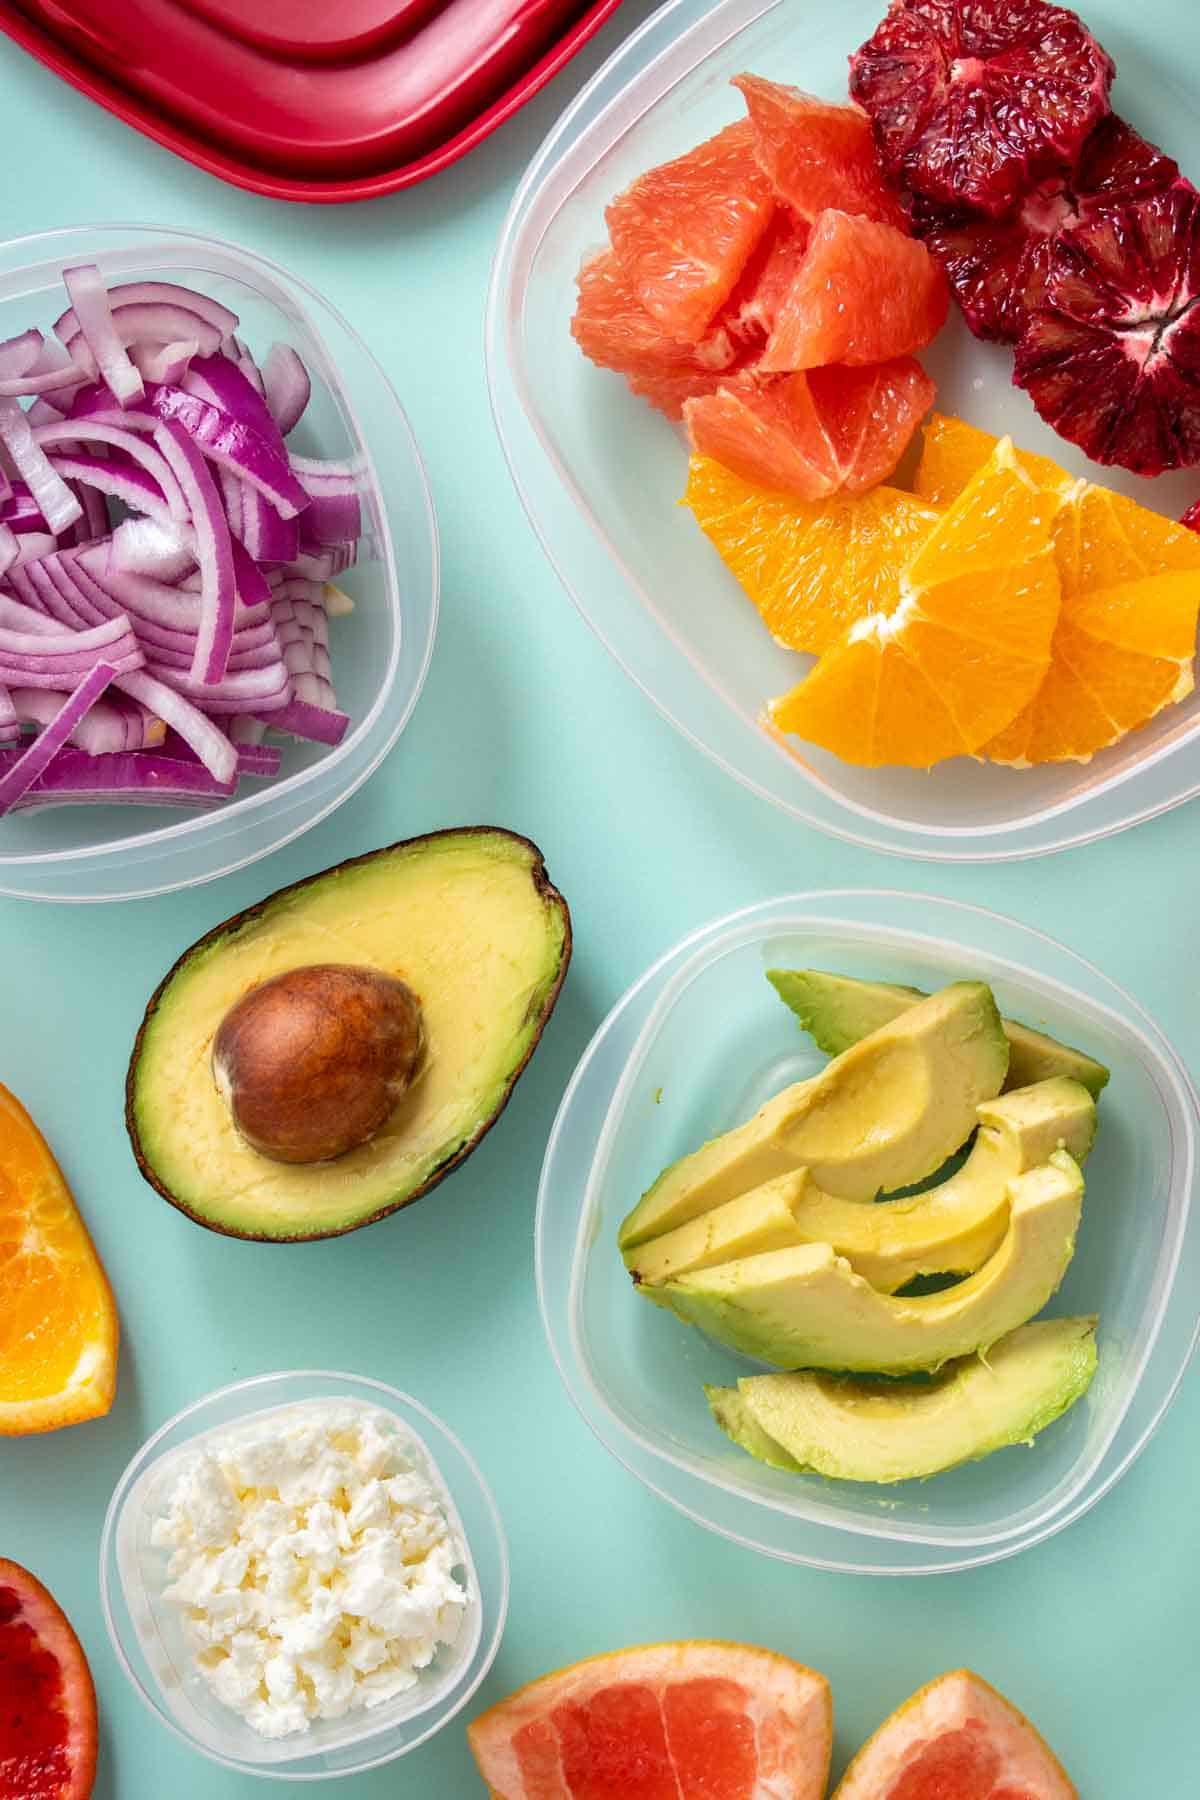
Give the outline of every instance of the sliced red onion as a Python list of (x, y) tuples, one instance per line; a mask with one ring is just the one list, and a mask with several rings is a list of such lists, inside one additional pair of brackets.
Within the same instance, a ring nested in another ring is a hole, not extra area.
[[(227, 781), (219, 781), (200, 762), (166, 756), (157, 751), (132, 751), (94, 757), (80, 750), (60, 748), (14, 806), (17, 811), (63, 804), (131, 802), (166, 805), (207, 805), (229, 797), (236, 791), (236, 774)], [(5, 769), (5, 759), (0, 758), (0, 770)]]
[(225, 675), (233, 638), (235, 607), (238, 596), (231, 537), (216, 485), (198, 446), (183, 425), (174, 419), (161, 422), (154, 435), (155, 444), (168, 462), (187, 500), (195, 533), (197, 562), (202, 576), (201, 617), (192, 666), (193, 679), (202, 685), (216, 686)]
[(127, 618), (122, 615), (85, 631), (63, 632), (56, 628), (54, 635), (16, 631), (0, 626), (0, 681), (7, 685), (62, 687), (78, 679), (101, 660), (118, 675), (141, 669), (145, 660)]
[(300, 541), (299, 523), (296, 518), (284, 519), (262, 494), (248, 487), (243, 487), (241, 501), (242, 539), (248, 552), (258, 563), (287, 564), (298, 554)]
[[(84, 484), (87, 489), (111, 495), (130, 507), (151, 515), (164, 524), (170, 524), (173, 516), (162, 491), (152, 477), (142, 468), (132, 463), (116, 464), (85, 452), (70, 454), (53, 449), (49, 454), (51, 463), (65, 479)], [(108, 529), (107, 516), (97, 524), (91, 514), (86, 495), (80, 495), (91, 536), (102, 536)]]
[[(116, 304), (112, 308), (112, 325), (118, 340), (123, 347), (138, 342), (162, 346), (195, 339), (204, 355), (219, 349), (220, 334), (195, 312), (172, 304)], [(64, 337), (60, 320), (54, 327), (79, 371), (96, 379), (102, 372), (82, 331)]]
[[(22, 409), (12, 399), (0, 399), (0, 438), (25, 482), (52, 532), (61, 532), (78, 520), (82, 513), (81, 505), (49, 462)], [(44, 432), (54, 427), (36, 428)]]
[(189, 370), (184, 389), (228, 413), (262, 436), (280, 456), (286, 456), (281, 437), (272, 414), (239, 365), (222, 354), (199, 358)]
[[(91, 541), (108, 537), (110, 525), (106, 500), (95, 482), (84, 481), (77, 478), (72, 484), (83, 509), (83, 517), (77, 529), (82, 540)], [(63, 468), (60, 463), (56, 462), (60, 472), (67, 476), (71, 476), (71, 471)]]
[(238, 754), (238, 768), (239, 774), (262, 778), (270, 778), (279, 775), (282, 761), (282, 751), (276, 746), (240, 746)]
[(270, 348), (262, 370), (266, 401), (281, 435), (285, 436), (292, 430), (307, 408), (311, 395), (311, 381), (305, 365), (295, 350), (286, 344), (275, 343)]
[(158, 346), (135, 344), (128, 353), (139, 372), (150, 382), (178, 384), (186, 377), (192, 359), (200, 354), (200, 343), (194, 338)]
[(309, 496), (292, 472), (287, 462), (262, 435), (218, 406), (182, 389), (160, 384), (148, 396), (151, 408), (161, 420), (178, 422), (198, 444), (204, 454), (262, 493), (285, 518), (292, 518), (308, 506)]
[(144, 396), (143, 376), (131, 360), (125, 346), (130, 340), (121, 338), (115, 325), (105, 282), (97, 265), (89, 264), (63, 270), (63, 278), (82, 340), (86, 344), (97, 369), (122, 408)]
[[(199, 598), (181, 585), (172, 586), (143, 575), (118, 569), (112, 563), (106, 546), (94, 546), (78, 552), (77, 561), (90, 575), (110, 592), (135, 619), (143, 616), (157, 623), (194, 635), (197, 629)], [(244, 606), (240, 601), (234, 609), (234, 632), (270, 624), (270, 613), (265, 605)]]
[(218, 467), (216, 473), (231, 533), (236, 538), (242, 541), (244, 530), (242, 493), (249, 493), (253, 490), (243, 488), (243, 484), (226, 468)]
[(52, 553), (57, 549), (57, 539), (47, 534), (34, 531), (20, 534), (18, 540), (20, 548), (17, 563), (12, 567), (19, 567)]
[(211, 713), (225, 715), (248, 711), (256, 713), (273, 712), (288, 705), (291, 688), (289, 676), (282, 662), (278, 660), (263, 668), (246, 669), (228, 673), (220, 684), (203, 684), (195, 682), (188, 673), (151, 659), (148, 664), (149, 672), (158, 680)]
[(265, 388), (262, 375), (252, 355), (247, 351), (243, 350), (238, 356), (237, 365), (241, 372), (254, 388), (260, 397), (265, 399)]
[(16, 563), (19, 556), (20, 548), (17, 537), (8, 525), (0, 523), (0, 576), (11, 566)]
[[(69, 741), (92, 756), (105, 755), (161, 745), (166, 735), (165, 725), (140, 706), (119, 693), (110, 693), (96, 703), (71, 732)], [(61, 702), (50, 690), (19, 688), (12, 691), (11, 700), (17, 719), (41, 725), (51, 723)]]
[(0, 686), (0, 742), (10, 742), (18, 739), (20, 730), (20, 719), (14, 695), (8, 688)]
[(294, 736), (330, 745), (336, 745), (341, 742), (350, 724), (349, 716), (344, 713), (330, 710), (295, 699), (282, 708), (271, 712), (265, 722), (275, 729), (289, 733)]
[(236, 774), (237, 750), (223, 731), (208, 717), (181, 694), (143, 670), (121, 677), (118, 686), (161, 719), (189, 744), (210, 774), (219, 782), (232, 782)]
[[(178, 284), (147, 281), (119, 284), (109, 290), (109, 304), (114, 308), (132, 305), (171, 306), (191, 311), (224, 337), (236, 331), (239, 322), (236, 314), (206, 294)], [(73, 312), (68, 309), (55, 323), (54, 330), (64, 344), (79, 333), (79, 324)]]
[(248, 714), (242, 714), (232, 720), (229, 731), (230, 738), (239, 747), (239, 751), (243, 748), (261, 746), (267, 730), (267, 723)]
[(129, 573), (149, 575), (168, 584), (195, 567), (194, 540), (190, 527), (162, 522), (152, 518), (129, 518), (118, 524), (111, 535), (111, 557), (113, 566)]
[(43, 450), (80, 440), (100, 442), (119, 450), (151, 476), (164, 501), (170, 517), (186, 522), (190, 516), (188, 501), (170, 463), (160, 451), (153, 448), (132, 431), (87, 420), (72, 419), (36, 427), (33, 436)]
[(304, 510), (301, 531), (301, 547), (306, 550), (327, 545), (338, 545), (359, 535), (362, 527), (360, 502), (356, 494), (335, 493), (309, 490), (309, 505)]
[(356, 557), (356, 545), (339, 544), (300, 551), (288, 566), (286, 574), (319, 581), (326, 581), (343, 572), (354, 564)]
[(118, 672), (115, 666), (99, 661), (81, 677), (55, 715), (26, 750), (21, 751), (0, 776), (0, 815), (9, 811), (39, 777), (91, 708), (111, 684)]

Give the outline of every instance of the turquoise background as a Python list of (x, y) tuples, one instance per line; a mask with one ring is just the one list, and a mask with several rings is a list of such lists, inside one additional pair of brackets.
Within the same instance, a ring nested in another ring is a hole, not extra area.
[[(966, 1576), (894, 1581), (826, 1575), (759, 1558), (692, 1525), (640, 1487), (594, 1441), (563, 1393), (543, 1341), (532, 1283), (532, 1218), (542, 1147), (569, 1071), (609, 1006), (660, 951), (707, 918), (789, 888), (856, 885), (925, 890), (986, 903), (1062, 937), (1136, 993), (1194, 1067), (1199, 1056), (1195, 809), (1053, 859), (985, 870), (904, 863), (823, 839), (741, 791), (660, 721), (581, 623), (544, 561), (513, 493), (488, 414), (482, 355), (483, 303), (491, 251), (519, 173), (562, 105), (649, 6), (628, 0), (621, 14), (553, 87), (467, 161), (413, 192), (354, 208), (290, 208), (221, 185), (114, 122), (6, 43), (0, 43), (0, 109), (7, 149), (0, 208), (4, 236), (90, 221), (162, 222), (226, 236), (288, 264), (325, 292), (370, 342), (398, 386), (428, 463), (445, 555), (441, 628), (429, 681), (410, 727), (382, 768), (342, 810), (280, 853), (218, 883), (156, 900), (82, 908), (0, 901), (1, 1078), (24, 1098), (57, 1149), (115, 1284), (124, 1325), (119, 1395), (110, 1418), (39, 1439), (0, 1441), (0, 1552), (31, 1566), (55, 1591), (84, 1639), (98, 1685), (104, 1734), (96, 1800), (259, 1800), (270, 1789), (194, 1756), (148, 1716), (113, 1661), (97, 1605), (96, 1552), (105, 1504), (124, 1462), (165, 1417), (209, 1389), (265, 1370), (326, 1364), (377, 1376), (415, 1393), (465, 1438), (492, 1484), (511, 1539), (513, 1588), (509, 1628), (493, 1673), (469, 1712), (548, 1669), (600, 1650), (661, 1638), (718, 1635), (775, 1646), (827, 1672), (835, 1687), (838, 1766), (892, 1706), (937, 1672), (969, 1662), (1033, 1714), (1090, 1800), (1195, 1793), (1200, 1386), (1193, 1375), (1134, 1471), (1084, 1521), (1018, 1559)], [(577, 954), (555, 1018), (502, 1123), (452, 1181), (410, 1211), (342, 1240), (283, 1250), (232, 1242), (198, 1229), (162, 1203), (135, 1173), (120, 1118), (123, 1071), (143, 1003), (169, 963), (202, 930), (284, 882), (403, 835), (486, 820), (531, 834), (573, 907)], [(471, 1800), (481, 1793), (459, 1721), (404, 1761), (323, 1790), (361, 1800)]]

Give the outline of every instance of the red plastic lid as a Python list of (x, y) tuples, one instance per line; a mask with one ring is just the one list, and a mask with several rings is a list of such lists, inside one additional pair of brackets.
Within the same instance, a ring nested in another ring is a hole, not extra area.
[(0, 28), (63, 77), (126, 121), (213, 174), (276, 198), (341, 202), (389, 192), (430, 175), (470, 149), (536, 92), (615, 9), (620, 0), (371, 0), (120, 0), (0, 0)]

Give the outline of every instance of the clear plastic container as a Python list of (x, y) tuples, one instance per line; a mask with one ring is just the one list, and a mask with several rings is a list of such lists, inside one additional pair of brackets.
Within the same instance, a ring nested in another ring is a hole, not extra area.
[[(673, 0), (621, 45), (559, 121), (530, 167), (511, 207), (494, 264), (487, 325), (488, 368), (494, 413), (514, 480), (542, 545), (582, 613), (625, 670), (677, 728), (743, 784), (801, 820), (846, 840), (910, 857), (983, 862), (1044, 854), (1121, 830), (1200, 793), (1200, 694), (1194, 696), (1091, 762), (1011, 771), (961, 758), (925, 771), (857, 769), (798, 740), (768, 733), (759, 722), (765, 701), (799, 681), (810, 660), (776, 646), (690, 516), (677, 506), (687, 467), (681, 432), (629, 392), (621, 378), (587, 363), (569, 334), (577, 269), (605, 238), (604, 205), (644, 169), (682, 152), (745, 111), (728, 79), (744, 69), (836, 98), (846, 96), (846, 57), (878, 24), (881, 0), (846, 0), (835, 8), (816, 0)], [(924, 359), (939, 385), (938, 405), (1176, 517), (1197, 495), (1197, 471), (1147, 481), (1093, 465), (1039, 420), (1026, 396), (1012, 387), (1010, 351), (975, 341), (957, 317)], [(1183, 165), (1200, 162), (1200, 103), (1190, 71), (1200, 65), (1200, 12), (1185, 19), (1170, 0), (1143, 0), (1136, 41), (1130, 41), (1120, 0), (1093, 0), (1087, 22), (1120, 56), (1115, 102), (1130, 121), (1166, 142)], [(1170, 76), (1153, 49), (1170, 47)]]
[[(539, 1193), (537, 1252), (539, 1297), (553, 1354), (572, 1398), (603, 1443), (646, 1484), (707, 1527), (784, 1559), (853, 1572), (913, 1575), (965, 1568), (1010, 1556), (1066, 1526), (1096, 1502), (1141, 1451), (1175, 1392), (1198, 1335), (1200, 1228), (1195, 1216), (1198, 1098), (1176, 1052), (1130, 995), (1062, 945), (999, 914), (927, 896), (871, 891), (787, 895), (709, 925), (673, 949), (628, 992), (594, 1037), (567, 1090), (549, 1142)], [(825, 1063), (763, 975), (772, 966), (811, 966), (930, 989), (965, 975), (988, 980), (1003, 1012), (1087, 1049), (1111, 1066), (1096, 1145), (1085, 1166), (1087, 1189), (1076, 1255), (1048, 1314), (1099, 1313), (1100, 1370), (1086, 1398), (1027, 1449), (1011, 1449), (929, 1480), (884, 1487), (792, 1475), (759, 1464), (724, 1438), (710, 1416), (701, 1384), (730, 1382), (756, 1366), (635, 1296), (615, 1244), (619, 1221), (666, 1163), (746, 1118), (770, 1095)]]
[[(440, 1420), (413, 1398), (376, 1380), (331, 1371), (297, 1371), (260, 1376), (216, 1391), (180, 1412), (149, 1439), (123, 1473), (108, 1508), (100, 1548), (101, 1602), (112, 1642), (121, 1666), (150, 1710), (188, 1745), (214, 1761), (243, 1773), (291, 1781), (315, 1781), (352, 1775), (397, 1759), (432, 1737), (460, 1712), (484, 1680), (499, 1648), (508, 1608), (509, 1572), (506, 1538), (493, 1498), (469, 1452)], [(314, 1724), (307, 1732), (275, 1741), (265, 1739), (218, 1701), (196, 1672), (174, 1607), (162, 1601), (168, 1553), (150, 1544), (150, 1526), (161, 1511), (183, 1454), (195, 1450), (206, 1437), (282, 1409), (326, 1399), (349, 1400), (390, 1413), (416, 1438), (435, 1484), (448, 1494), (451, 1519), (467, 1547), (460, 1575), (471, 1598), (458, 1643), (444, 1648), (413, 1689), (368, 1711)]]
[(0, 819), (0, 893), (63, 901), (112, 900), (155, 894), (213, 879), (266, 855), (313, 826), (351, 795), (394, 743), (416, 704), (431, 656), (437, 620), (438, 560), (436, 524), (421, 458), (405, 415), (385, 372), (345, 319), (300, 278), (249, 251), (190, 232), (155, 226), (72, 227), (0, 245), (0, 340), (34, 324), (47, 330), (64, 305), (61, 270), (81, 261), (96, 262), (110, 280), (166, 279), (195, 287), (228, 304), (240, 317), (239, 333), (261, 357), (275, 340), (287, 341), (302, 355), (314, 382), (311, 403), (290, 441), (301, 454), (363, 459), (365, 531), (360, 563), (338, 580), (355, 601), (354, 614), (332, 622), (334, 681), (340, 704), (351, 715), (352, 727), (338, 748), (284, 740), (283, 771), (274, 781), (244, 781), (237, 797), (204, 812), (131, 805), (54, 807)]

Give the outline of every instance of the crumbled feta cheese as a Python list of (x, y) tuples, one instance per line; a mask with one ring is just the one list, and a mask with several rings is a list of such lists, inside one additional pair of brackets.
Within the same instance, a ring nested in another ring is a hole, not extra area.
[(415, 1686), (421, 1671), (460, 1636), (470, 1597), (464, 1581), (465, 1549), (422, 1448), (394, 1417), (380, 1410), (343, 1400), (290, 1407), (214, 1437), (182, 1462), (163, 1513), (152, 1523), (151, 1542), (170, 1551), (165, 1599), (179, 1607), (198, 1671), (217, 1698), (266, 1738), (284, 1737), (360, 1709), (374, 1708)]

